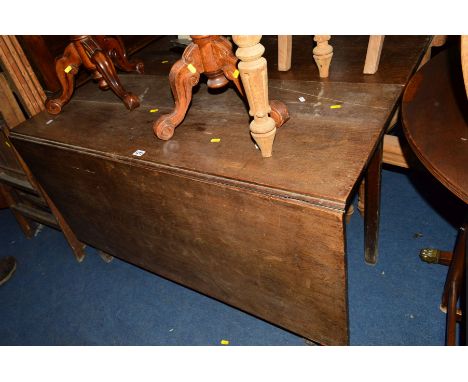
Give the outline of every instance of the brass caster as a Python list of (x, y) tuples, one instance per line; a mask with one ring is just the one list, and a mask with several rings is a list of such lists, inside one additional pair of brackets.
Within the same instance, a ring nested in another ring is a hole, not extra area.
[(420, 251), (420, 252), (419, 256), (422, 261), (432, 264), (436, 264), (439, 262), (440, 250), (432, 248), (425, 248)]

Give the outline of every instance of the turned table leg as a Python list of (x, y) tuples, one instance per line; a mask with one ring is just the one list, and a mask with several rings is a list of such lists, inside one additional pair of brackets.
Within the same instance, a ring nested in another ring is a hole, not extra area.
[(268, 89), (267, 66), (266, 59), (262, 57), (265, 48), (260, 44), (261, 35), (236, 35), (232, 38), (237, 45), (236, 56), (241, 60), (238, 65), (242, 81), (248, 101), (250, 109), (249, 114), (255, 118), (250, 125), (251, 134), (261, 151), (263, 157), (271, 157), (272, 153), (273, 142), (276, 134), (276, 128), (275, 121), (268, 115), (271, 111), (268, 99)]
[(333, 54), (333, 48), (328, 42), (332, 36), (329, 35), (314, 35), (314, 41), (317, 42), (317, 46), (313, 50), (313, 56), (319, 70), (319, 76), (322, 78), (327, 78), (329, 75), (329, 69)]
[(382, 151), (382, 141), (381, 139), (367, 167), (365, 178), (365, 200), (364, 223), (365, 257), (365, 261), (370, 264), (375, 264), (378, 256), (378, 238), (379, 230), (380, 208), (381, 180)]

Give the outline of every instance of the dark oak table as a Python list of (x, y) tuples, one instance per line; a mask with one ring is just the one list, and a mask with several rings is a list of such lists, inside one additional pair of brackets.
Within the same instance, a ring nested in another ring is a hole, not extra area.
[[(465, 220), (460, 229), (453, 255), (445, 256), (450, 266), (444, 290), (441, 307), (447, 310), (447, 344), (455, 345), (455, 338), (456, 306), (461, 290), (465, 271), (466, 253), (466, 232), (468, 228), (466, 220), (466, 207), (468, 199), (468, 104), (460, 64), (460, 53), (456, 49), (443, 51), (427, 63), (410, 81), (405, 91), (402, 104), (402, 115), (404, 130), (409, 143), (414, 152), (424, 165), (440, 182), (465, 203)], [(430, 252), (426, 252), (427, 260), (443, 263), (440, 259), (430, 260)], [(434, 251), (434, 256), (439, 256), (438, 252)]]
[[(42, 113), (13, 130), (11, 139), (49, 195), (55, 202), (80, 240), (118, 257), (244, 310), (321, 343), (330, 344), (347, 344), (349, 339), (348, 326), (344, 212), (368, 163), (372, 169), (367, 185), (378, 189), (380, 182), (380, 142), (386, 123), (401, 92), (401, 86), (366, 84), (355, 85), (289, 81), (270, 81), (270, 97), (286, 101), (292, 119), (278, 131), (272, 158), (263, 159), (249, 136), (247, 108), (232, 88), (221, 94), (209, 94), (204, 85), (200, 87), (186, 118), (171, 141), (159, 141), (150, 128), (156, 114), (149, 111), (157, 108), (160, 114), (172, 109), (172, 98), (165, 76), (122, 76), (125, 86), (141, 96), (142, 106), (129, 113), (112, 94), (97, 91), (93, 85), (83, 87), (58, 117)], [(368, 251), (376, 254), (379, 192), (375, 192), (366, 211), (373, 223), (367, 233)], [(132, 155), (137, 149), (146, 153), (140, 157)], [(306, 97), (310, 102), (300, 103), (298, 95)], [(220, 143), (210, 143), (211, 138), (221, 138)], [(336, 103), (342, 104), (341, 109), (330, 109)]]
[[(170, 112), (173, 104), (166, 73), (171, 66), (163, 64), (181, 56), (158, 44), (145, 61), (157, 62), (155, 75), (142, 76), (122, 75), (122, 84), (140, 97), (141, 107), (129, 113), (112, 94), (101, 92), (92, 84), (81, 87), (63, 113), (56, 117), (42, 113), (12, 131), (11, 139), (80, 240), (101, 250), (323, 344), (342, 345), (349, 343), (345, 213), (362, 179), (366, 177), (366, 260), (375, 262), (377, 254), (382, 136), (398, 103), (407, 79), (416, 68), (428, 41), (427, 37), (410, 37), (389, 42), (384, 50), (378, 76), (373, 79), (362, 76), (362, 65), (352, 49), (338, 49), (329, 80), (323, 81), (302, 70), (308, 66), (316, 70), (312, 57), (295, 71), (287, 74), (275, 73), (269, 37), (265, 41), (270, 68), (269, 96), (286, 102), (292, 119), (277, 131), (272, 158), (263, 159), (249, 135), (247, 107), (233, 89), (211, 95), (203, 84), (197, 89), (186, 118), (170, 141), (160, 141), (154, 135), (151, 127), (158, 114)], [(142, 157), (133, 156), (136, 149), (146, 151)], [(401, 50), (406, 40), (411, 49)], [(367, 42), (363, 39), (363, 61)], [(219, 143), (211, 143), (211, 138), (220, 138)]]

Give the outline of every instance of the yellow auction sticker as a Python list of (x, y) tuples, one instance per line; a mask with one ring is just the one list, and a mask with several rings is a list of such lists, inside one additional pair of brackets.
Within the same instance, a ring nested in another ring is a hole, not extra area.
[(195, 67), (191, 64), (187, 65), (187, 67), (191, 73), (196, 73), (197, 71)]
[(330, 108), (333, 109), (339, 109), (343, 106), (341, 105), (331, 105)]
[(219, 138), (213, 138), (209, 141), (212, 143), (218, 143), (222, 140)]

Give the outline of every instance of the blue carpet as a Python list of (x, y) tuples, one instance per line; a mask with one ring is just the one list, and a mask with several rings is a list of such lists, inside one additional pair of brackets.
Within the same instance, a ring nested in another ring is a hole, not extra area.
[[(104, 263), (93, 248), (87, 248), (88, 255), (83, 263), (77, 264), (61, 232), (45, 227), (34, 239), (25, 239), (9, 210), (0, 210), (0, 256), (14, 255), (18, 263), (17, 271), (10, 281), (0, 287), (0, 345), (219, 345), (221, 339), (229, 340), (231, 345), (305, 345), (302, 338), (231, 307), (116, 259), (109, 264)], [(445, 316), (438, 308), (447, 268), (423, 263), (417, 258), (421, 247), (435, 247), (451, 250), (456, 238), (457, 201), (428, 175), (383, 170), (383, 181), (379, 259), (376, 266), (365, 265), (363, 258), (363, 221), (357, 212), (353, 215), (347, 229), (348, 242), (350, 337), (352, 345), (444, 345)], [(443, 211), (454, 211), (454, 215), (446, 215)]]

